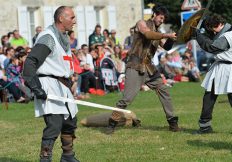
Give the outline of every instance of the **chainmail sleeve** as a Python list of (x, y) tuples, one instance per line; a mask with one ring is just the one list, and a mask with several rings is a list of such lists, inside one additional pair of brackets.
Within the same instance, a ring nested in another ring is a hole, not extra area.
[(37, 44), (42, 44), (46, 46), (53, 52), (54, 51), (55, 43), (54, 39), (51, 35), (47, 34), (46, 34), (42, 36), (41, 36), (36, 43)]

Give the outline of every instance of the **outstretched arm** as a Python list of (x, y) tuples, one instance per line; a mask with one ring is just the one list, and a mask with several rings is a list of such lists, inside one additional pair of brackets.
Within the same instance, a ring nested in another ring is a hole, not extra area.
[(197, 32), (196, 35), (196, 39), (201, 48), (206, 51), (213, 54), (217, 54), (227, 50), (231, 47), (230, 46), (226, 38), (223, 36), (219, 38), (214, 41), (199, 32)]
[(176, 33), (163, 33), (152, 31), (148, 28), (145, 21), (143, 20), (141, 20), (137, 22), (137, 27), (140, 33), (142, 33), (147, 39), (152, 40), (160, 40), (164, 38), (170, 38), (175, 39), (176, 37)]

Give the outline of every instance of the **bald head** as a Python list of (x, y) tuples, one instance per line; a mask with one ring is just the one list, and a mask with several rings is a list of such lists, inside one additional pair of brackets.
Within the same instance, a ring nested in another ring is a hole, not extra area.
[(65, 6), (61, 6), (55, 11), (54, 16), (54, 21), (58, 28), (63, 31), (68, 31), (72, 30), (73, 25), (76, 23), (75, 16), (73, 11), (71, 7)]
[(65, 6), (61, 6), (57, 8), (54, 14), (54, 22), (56, 23), (60, 21), (60, 19), (59, 21), (60, 16), (64, 15), (66, 10), (69, 9), (71, 9), (71, 7)]

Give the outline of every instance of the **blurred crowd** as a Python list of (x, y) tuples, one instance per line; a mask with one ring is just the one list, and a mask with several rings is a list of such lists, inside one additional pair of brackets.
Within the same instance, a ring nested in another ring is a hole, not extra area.
[[(73, 82), (72, 91), (76, 99), (88, 99), (91, 93), (93, 95), (99, 95), (101, 96), (114, 91), (124, 91), (125, 74), (128, 52), (130, 50), (133, 40), (134, 29), (130, 29), (128, 35), (124, 40), (124, 42), (120, 42), (117, 36), (117, 31), (115, 30), (102, 29), (101, 25), (96, 25), (94, 31), (89, 37), (89, 42), (80, 45), (73, 30), (67, 33), (69, 38), (72, 53), (74, 72), (73, 76), (70, 78)], [(33, 99), (33, 95), (30, 90), (24, 85), (24, 81), (21, 75), (24, 62), (31, 49), (28, 45), (28, 41), (20, 35), (18, 30), (15, 30), (1, 37), (0, 60), (0, 91), (5, 90), (12, 96), (15, 102), (22, 103), (26, 103)], [(196, 64), (191, 51), (187, 49), (182, 55), (176, 50), (169, 52), (160, 48), (154, 56), (154, 64), (161, 73), (164, 83), (170, 86), (177, 82), (186, 82), (191, 81), (196, 82), (200, 82), (200, 72)], [(41, 26), (35, 28), (36, 33), (32, 41), (34, 44), (39, 33), (43, 30)], [(143, 85), (140, 90), (148, 90), (147, 86)]]
[(160, 52), (162, 53), (158, 56), (159, 58), (159, 64), (157, 65), (159, 70), (160, 70), (163, 80), (168, 86), (172, 86), (174, 83), (179, 82), (200, 82), (201, 78), (200, 73), (200, 71), (194, 58), (193, 55), (192, 51), (191, 51), (188, 49), (187, 48), (181, 56), (179, 52), (177, 50), (169, 52)]

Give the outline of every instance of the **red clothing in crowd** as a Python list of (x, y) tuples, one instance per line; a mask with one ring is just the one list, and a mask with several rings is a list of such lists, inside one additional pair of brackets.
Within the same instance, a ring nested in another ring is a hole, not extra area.
[(84, 71), (80, 66), (80, 62), (74, 54), (71, 56), (73, 57), (73, 61), (74, 71), (75, 73), (80, 74)]

